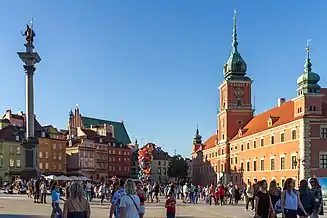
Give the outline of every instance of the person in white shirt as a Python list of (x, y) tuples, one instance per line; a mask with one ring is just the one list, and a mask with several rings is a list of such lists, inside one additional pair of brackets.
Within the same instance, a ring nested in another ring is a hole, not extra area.
[(130, 179), (127, 179), (124, 185), (124, 189), (126, 193), (126, 194), (121, 197), (120, 204), (120, 217), (118, 218), (139, 218), (140, 200), (136, 192), (136, 189), (134, 181)]
[(183, 202), (186, 203), (187, 202), (188, 192), (188, 187), (186, 182), (185, 185), (183, 187)]
[(149, 204), (150, 201), (153, 202), (153, 191), (152, 186), (149, 182), (147, 186), (148, 194), (148, 200), (147, 200)]

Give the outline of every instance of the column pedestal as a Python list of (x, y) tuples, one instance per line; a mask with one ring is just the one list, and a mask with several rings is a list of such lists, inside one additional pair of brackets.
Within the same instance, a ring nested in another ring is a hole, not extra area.
[(25, 151), (25, 167), (22, 171), (21, 174), (21, 178), (25, 180), (27, 180), (33, 178), (38, 178), (40, 175), (39, 171), (37, 170), (36, 161), (36, 151), (38, 143), (38, 139), (34, 137), (29, 137), (25, 139), (24, 139), (21, 145), (24, 147)]

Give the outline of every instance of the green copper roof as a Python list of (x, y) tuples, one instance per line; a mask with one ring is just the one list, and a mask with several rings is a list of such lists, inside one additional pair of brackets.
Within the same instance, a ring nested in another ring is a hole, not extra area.
[(84, 117), (82, 115), (82, 121), (85, 128), (90, 128), (91, 125), (101, 125), (105, 123), (109, 125), (113, 125), (114, 127), (114, 131), (115, 139), (121, 142), (125, 145), (131, 143), (129, 136), (123, 123), (121, 122), (117, 122), (105, 120), (97, 119), (96, 118)]
[(245, 76), (246, 74), (247, 69), (247, 65), (245, 61), (243, 59), (238, 51), (237, 31), (236, 30), (236, 13), (234, 10), (234, 23), (233, 34), (232, 51), (230, 56), (228, 60), (225, 65), (224, 74), (225, 79), (227, 79), (232, 76)]
[(312, 64), (309, 55), (309, 48), (307, 48), (308, 55), (305, 62), (304, 68), (304, 72), (298, 77), (297, 81), (299, 88), (304, 87), (319, 87), (318, 83), (320, 79), (320, 76), (316, 73), (312, 72)]

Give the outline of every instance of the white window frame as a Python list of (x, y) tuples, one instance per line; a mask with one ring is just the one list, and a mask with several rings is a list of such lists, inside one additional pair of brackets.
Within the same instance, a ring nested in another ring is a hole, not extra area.
[(270, 157), (270, 170), (272, 170), (271, 166), (271, 160), (274, 159), (274, 169), (273, 170), (276, 170), (276, 156), (274, 155)]
[[(264, 137), (263, 135), (261, 138), (260, 136), (260, 147), (261, 147), (265, 146)], [(261, 142), (262, 141), (263, 138), (263, 146)]]
[[(253, 166), (254, 166), (254, 161), (256, 161), (256, 166), (257, 167), (258, 162), (257, 164), (257, 158), (254, 158), (253, 161)], [(256, 168), (256, 169), (257, 172), (258, 170), (258, 168)], [(254, 171), (254, 167), (253, 167), (253, 171)]]
[(319, 168), (322, 169), (327, 169), (327, 168), (322, 168), (322, 166), (320, 160), (321, 158), (320, 157), (323, 155), (327, 155), (327, 152), (322, 152), (324, 151), (320, 152), (319, 151)]
[[(283, 132), (280, 132), (280, 140), (281, 144), (283, 142), (285, 142), (285, 135), (285, 131), (281, 131)], [(282, 141), (281, 142), (281, 137), (282, 133), (284, 136), (284, 140)]]
[(327, 130), (327, 125), (321, 125), (320, 128), (320, 138), (323, 139), (327, 139), (327, 138), (323, 138), (322, 131), (322, 129), (326, 128)]
[(293, 170), (297, 170), (297, 165), (295, 169), (292, 168), (293, 164), (292, 159), (294, 158), (292, 157), (297, 157), (298, 156), (296, 152), (294, 152), (290, 154), (290, 169)]
[(255, 149), (256, 147), (257, 149), (257, 145), (256, 142), (257, 144), (257, 139), (255, 137), (252, 142), (253, 148), (254, 150), (254, 142), (256, 145)]
[[(275, 144), (276, 140), (275, 139), (275, 134), (272, 134), (270, 137), (270, 143), (271, 145)], [(274, 138), (274, 143), (272, 143), (272, 138)]]
[[(263, 157), (261, 158), (260, 159), (260, 164), (259, 162), (260, 170), (261, 171), (264, 171), (265, 169), (265, 168), (262, 170), (260, 169), (262, 169), (261, 164), (261, 160), (264, 160), (265, 162), (265, 158)], [(265, 165), (265, 164), (264, 163), (264, 165)]]
[[(250, 159), (249, 158), (246, 162), (246, 171), (247, 171), (251, 171)], [(249, 170), (248, 169), (247, 165), (248, 167), (248, 162), (249, 164)]]
[[(291, 140), (296, 140), (297, 138), (297, 131), (296, 127), (295, 127), (291, 129)], [(296, 134), (295, 135), (295, 139), (293, 139), (293, 132), (294, 130)]]
[[(286, 166), (285, 165), (286, 161), (285, 163), (286, 157), (286, 155), (284, 154), (282, 154), (279, 156), (280, 164), (279, 170), (285, 170)], [(284, 158), (284, 169), (281, 169), (281, 159)]]

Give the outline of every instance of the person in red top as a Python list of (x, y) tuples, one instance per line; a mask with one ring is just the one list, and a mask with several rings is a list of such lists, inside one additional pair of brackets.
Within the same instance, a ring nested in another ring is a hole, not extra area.
[(221, 204), (222, 206), (224, 204), (225, 190), (224, 186), (222, 185), (220, 185), (218, 189), (219, 189), (219, 196)]
[(175, 218), (176, 206), (176, 201), (173, 197), (173, 193), (171, 192), (169, 192), (168, 197), (165, 204), (166, 212), (166, 217), (169, 218)]
[(215, 197), (214, 195), (215, 199), (215, 205), (219, 205), (219, 197), (220, 195), (219, 188), (216, 188), (215, 193)]

